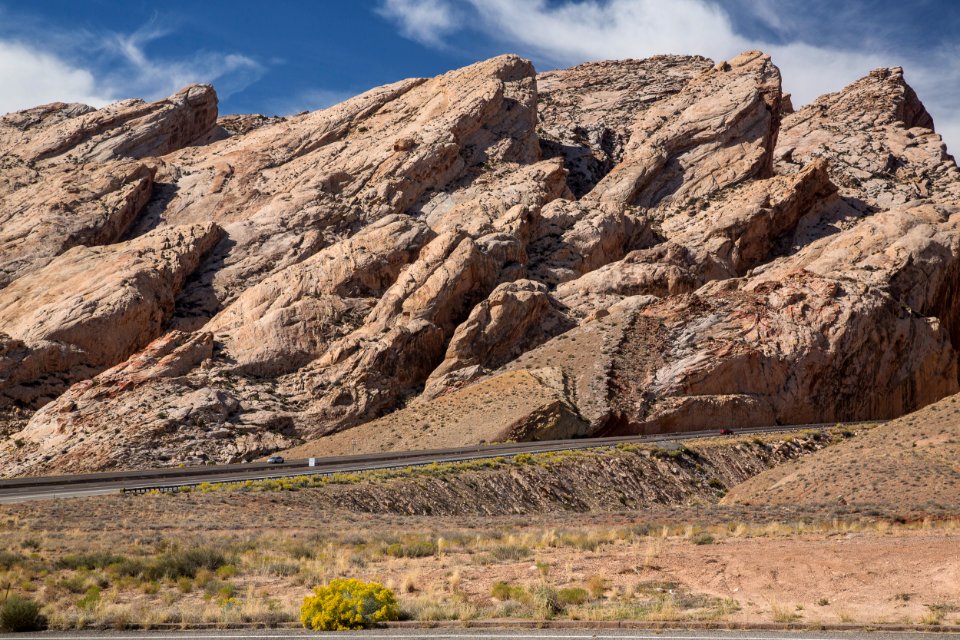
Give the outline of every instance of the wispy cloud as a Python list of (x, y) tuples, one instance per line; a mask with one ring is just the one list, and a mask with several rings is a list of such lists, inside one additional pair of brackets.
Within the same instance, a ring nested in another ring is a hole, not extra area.
[(398, 23), (402, 33), (406, 37), (433, 46), (442, 46), (444, 37), (457, 29), (460, 25), (460, 17), (454, 5), (442, 0), (384, 0), (378, 11), (381, 15)]
[(215, 83), (221, 99), (244, 89), (262, 76), (267, 67), (249, 57), (238, 53), (199, 51), (180, 58), (159, 57), (148, 54), (148, 44), (170, 33), (151, 24), (132, 33), (76, 31), (65, 34), (29, 20), (16, 25), (14, 16), (3, 14), (5, 22), (0, 40), (0, 114), (54, 101), (83, 102), (96, 107), (121, 98), (137, 97), (156, 99), (170, 94), (189, 84), (197, 82)]
[(156, 97), (169, 94), (192, 82), (216, 82), (220, 97), (226, 97), (245, 88), (262, 76), (266, 68), (250, 57), (237, 53), (226, 53), (200, 50), (184, 58), (156, 58), (148, 55), (145, 50), (150, 43), (170, 34), (169, 30), (149, 25), (130, 34), (111, 33), (102, 37), (98, 46), (117, 64), (102, 74), (101, 81), (114, 94), (133, 91), (133, 95)]
[[(804, 30), (795, 28), (812, 22), (793, 18), (783, 2), (773, 5), (767, 0), (742, 3), (743, 10), (775, 36), (765, 40), (739, 34), (730, 13), (719, 4), (705, 0), (672, 0), (668, 5), (660, 0), (585, 0), (548, 3), (544, 0), (386, 0), (380, 12), (394, 21), (403, 35), (432, 46), (440, 46), (460, 30), (476, 30), (549, 67), (566, 66), (589, 60), (648, 57), (659, 53), (698, 54), (721, 60), (748, 49), (761, 49), (771, 54), (783, 73), (784, 90), (793, 94), (795, 105), (802, 105), (827, 92), (836, 91), (877, 67), (902, 65), (928, 107), (945, 139), (960, 149), (960, 115), (954, 106), (960, 97), (960, 68), (956, 51), (930, 56), (907, 56), (875, 40), (846, 42), (841, 46), (824, 46), (804, 39)], [(444, 17), (433, 22), (424, 16), (434, 12)], [(950, 79), (944, 76), (945, 65)]]

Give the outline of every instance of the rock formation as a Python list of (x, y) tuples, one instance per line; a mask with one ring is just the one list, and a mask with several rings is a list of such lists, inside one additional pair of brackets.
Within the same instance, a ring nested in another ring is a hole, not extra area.
[(894, 417), (959, 391), (960, 173), (901, 69), (882, 69), (795, 112), (781, 91), (780, 73), (768, 55), (751, 51), (725, 62), (680, 56), (596, 63), (537, 75), (528, 61), (505, 55), (430, 79), (410, 79), (372, 90), (326, 110), (284, 118), (217, 115), (214, 89), (197, 85), (159, 102), (125, 101), (101, 109), (57, 103), (0, 117), (0, 419), (17, 430), (0, 441), (0, 474), (13, 475), (249, 459), (291, 446), (317, 455), (482, 442)]

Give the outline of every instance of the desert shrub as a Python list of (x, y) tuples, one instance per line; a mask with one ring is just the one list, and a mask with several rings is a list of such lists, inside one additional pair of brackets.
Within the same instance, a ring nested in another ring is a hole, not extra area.
[(590, 594), (595, 600), (603, 597), (608, 587), (606, 579), (598, 575), (591, 575), (587, 581), (587, 588)]
[(76, 575), (60, 580), (56, 585), (72, 593), (79, 594), (84, 592), (88, 586), (86, 577), (80, 575)]
[(287, 552), (291, 557), (298, 560), (309, 559), (313, 559), (315, 556), (315, 550), (305, 544), (299, 543), (301, 544), (294, 544), (288, 547)]
[(564, 607), (556, 590), (546, 585), (539, 585), (529, 590), (528, 603), (534, 610), (537, 617), (546, 619), (562, 612)]
[(559, 543), (564, 546), (574, 547), (583, 551), (595, 551), (601, 545), (601, 541), (587, 534), (580, 533), (580, 534), (565, 533), (560, 535), (559, 539)]
[(74, 570), (88, 570), (103, 569), (113, 565), (121, 565), (129, 560), (121, 556), (102, 552), (95, 553), (77, 554), (68, 554), (59, 559), (57, 563), (58, 568)]
[(213, 574), (210, 570), (206, 569), (200, 569), (196, 574), (194, 582), (197, 587), (204, 589), (213, 579)]
[(520, 545), (498, 545), (491, 550), (492, 557), (499, 561), (518, 561), (526, 558), (530, 556), (532, 552), (528, 547)]
[(12, 567), (23, 562), (25, 558), (21, 555), (16, 553), (0, 550), (0, 569), (4, 570), (8, 570)]
[(24, 540), (20, 544), (21, 548), (28, 549), (35, 551), (39, 551), (41, 547), (41, 543), (35, 539), (29, 538)]
[(558, 596), (560, 603), (564, 606), (584, 604), (589, 598), (589, 594), (586, 589), (578, 587), (569, 587), (558, 590)]
[(492, 597), (500, 601), (514, 600), (521, 601), (525, 599), (527, 594), (522, 586), (514, 586), (506, 582), (500, 581), (493, 585), (491, 592)]
[(300, 564), (278, 561), (275, 562), (270, 562), (265, 568), (266, 572), (271, 575), (280, 576), (293, 576), (300, 572)]
[(216, 574), (217, 578), (224, 579), (228, 579), (237, 575), (237, 569), (234, 565), (230, 564), (225, 564), (216, 569)]
[(77, 606), (82, 609), (91, 610), (100, 602), (101, 590), (98, 586), (90, 586), (86, 591), (84, 596), (77, 602)]
[(390, 544), (385, 551), (386, 555), (398, 558), (417, 558), (433, 556), (437, 554), (437, 547), (435, 543), (429, 540), (410, 541), (412, 542)]
[(39, 604), (32, 600), (15, 595), (9, 597), (0, 604), (0, 631), (9, 632), (23, 632), (43, 630), (46, 626), (46, 618), (41, 613)]
[(175, 579), (182, 577), (195, 578), (198, 571), (205, 569), (209, 571), (215, 571), (228, 563), (223, 553), (216, 549), (207, 547), (197, 547), (189, 549), (173, 551), (158, 557), (143, 568), (140, 575), (148, 580)]
[(375, 582), (367, 583), (354, 579), (335, 579), (327, 585), (315, 587), (313, 596), (306, 597), (301, 608), (300, 619), (305, 628), (316, 630), (349, 630), (366, 628), (376, 623), (399, 619), (399, 607), (394, 592)]
[(236, 595), (236, 588), (232, 584), (226, 583), (220, 583), (220, 587), (217, 592), (217, 596), (224, 602), (232, 598)]
[(715, 538), (711, 534), (704, 532), (700, 532), (695, 535), (692, 539), (693, 544), (698, 545), (707, 545), (715, 543)]
[(146, 565), (143, 560), (136, 558), (124, 558), (116, 562), (109, 564), (106, 568), (107, 572), (115, 576), (122, 576), (135, 577), (142, 574)]

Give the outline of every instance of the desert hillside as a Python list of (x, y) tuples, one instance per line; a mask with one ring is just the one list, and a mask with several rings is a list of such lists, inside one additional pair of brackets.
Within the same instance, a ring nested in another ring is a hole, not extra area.
[[(324, 110), (289, 117), (219, 116), (214, 88), (195, 84), (158, 103), (128, 100), (99, 109), (57, 102), (0, 117), (0, 476), (249, 459), (308, 443), (311, 452), (449, 446), (493, 441), (895, 418), (959, 392), (960, 172), (900, 68), (881, 69), (795, 112), (769, 56), (750, 51), (726, 62), (682, 55), (596, 63), (538, 74), (528, 60), (504, 55), (432, 78), (400, 80)], [(897, 456), (920, 456), (933, 432)]]
[(855, 440), (831, 447), (829, 453), (819, 452), (799, 462), (786, 464), (759, 475), (735, 487), (724, 501), (733, 504), (792, 505), (810, 507), (817, 505), (872, 505), (883, 508), (893, 506), (905, 512), (921, 513), (954, 512), (960, 507), (960, 396), (953, 396), (872, 430)]

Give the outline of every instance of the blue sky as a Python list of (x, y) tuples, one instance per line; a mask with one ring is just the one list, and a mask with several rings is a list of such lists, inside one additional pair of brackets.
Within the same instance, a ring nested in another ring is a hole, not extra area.
[(0, 113), (58, 99), (99, 104), (126, 97), (159, 98), (190, 82), (213, 82), (221, 97), (221, 113), (252, 112), (283, 114), (325, 107), (369, 88), (406, 77), (433, 75), (508, 51), (531, 58), (539, 70), (568, 66), (590, 59), (643, 57), (657, 53), (699, 53), (720, 60), (752, 47), (769, 51), (783, 71), (784, 86), (800, 105), (825, 92), (838, 89), (878, 66), (903, 66), (952, 148), (960, 149), (960, 4), (955, 0), (865, 0), (857, 3), (828, 0), (455, 0), (255, 1), (37, 0), (0, 3)]

